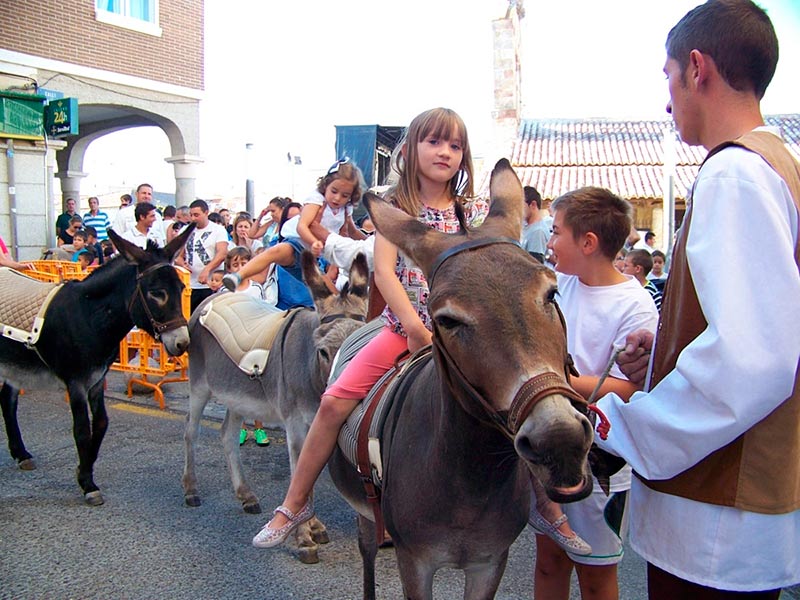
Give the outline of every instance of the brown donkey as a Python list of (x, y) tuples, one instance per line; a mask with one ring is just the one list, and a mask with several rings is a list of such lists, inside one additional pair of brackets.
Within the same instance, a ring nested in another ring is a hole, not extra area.
[[(556, 277), (519, 247), (523, 200), (521, 184), (507, 161), (498, 162), (491, 177), (491, 210), (484, 224), (477, 229), (449, 235), (435, 231), (375, 197), (364, 199), (377, 230), (422, 268), (430, 285), (429, 311), (434, 321), (434, 355), (402, 389), (387, 419), (381, 442), (383, 462), (382, 512), (395, 546), (405, 598), (431, 599), (434, 574), (441, 566), (465, 570), (465, 599), (493, 599), (507, 563), (508, 549), (526, 525), (529, 510), (531, 470), (539, 478), (552, 498), (561, 502), (582, 499), (592, 490), (587, 458), (593, 436), (584, 401), (568, 386), (565, 330), (555, 301)], [(340, 492), (359, 513), (359, 544), (364, 563), (364, 597), (374, 599), (375, 526), (358, 475), (337, 449), (328, 467)]]

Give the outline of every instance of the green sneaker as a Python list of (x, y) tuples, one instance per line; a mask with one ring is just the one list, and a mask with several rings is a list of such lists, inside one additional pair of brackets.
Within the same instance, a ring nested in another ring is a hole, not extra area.
[(247, 437), (247, 430), (243, 427), (240, 431), (240, 433), (239, 442), (240, 446), (245, 444)]
[(255, 441), (258, 446), (269, 446), (270, 441), (266, 432), (264, 429), (254, 429), (254, 435)]

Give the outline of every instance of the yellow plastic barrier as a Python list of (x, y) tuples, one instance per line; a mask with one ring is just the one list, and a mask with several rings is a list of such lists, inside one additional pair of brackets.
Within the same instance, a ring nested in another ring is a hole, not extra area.
[[(127, 383), (127, 396), (132, 397), (134, 383), (153, 390), (154, 396), (161, 409), (165, 409), (164, 395), (161, 386), (166, 383), (188, 381), (188, 354), (177, 357), (169, 356), (162, 344), (143, 331), (134, 329), (121, 341), (118, 360), (111, 365), (112, 370), (135, 374)], [(182, 267), (174, 267), (185, 286), (181, 299), (183, 314), (188, 321), (190, 315), (191, 299), (190, 272)]]

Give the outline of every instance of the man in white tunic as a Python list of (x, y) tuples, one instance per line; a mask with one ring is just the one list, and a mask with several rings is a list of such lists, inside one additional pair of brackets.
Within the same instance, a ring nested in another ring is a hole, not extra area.
[[(687, 200), (687, 213), (677, 237), (657, 335), (632, 334), (619, 363), (633, 381), (648, 376), (644, 392), (635, 393), (627, 405), (611, 393), (597, 403), (612, 422), (608, 441), (597, 440), (601, 447), (628, 460), (635, 472), (630, 498), (630, 545), (648, 561), (649, 598), (778, 598), (781, 588), (800, 582), (800, 388), (797, 384), (800, 353), (800, 278), (797, 265), (800, 168), (785, 149), (778, 132), (765, 127), (759, 104), (777, 66), (778, 42), (767, 14), (749, 0), (711, 0), (689, 12), (672, 30), (667, 39), (666, 73), (671, 98), (667, 108), (683, 141), (710, 150)], [(736, 269), (721, 268), (720, 257)]]

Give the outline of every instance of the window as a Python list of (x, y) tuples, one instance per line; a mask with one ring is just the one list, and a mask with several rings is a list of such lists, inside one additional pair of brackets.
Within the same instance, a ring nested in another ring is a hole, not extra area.
[(158, 0), (95, 0), (95, 9), (96, 19), (99, 21), (153, 35), (161, 36), (161, 30), (158, 24)]

